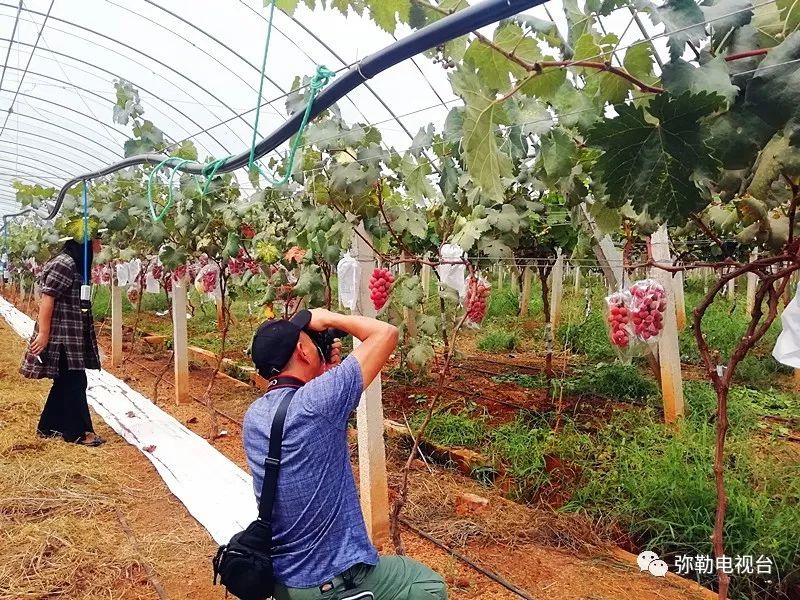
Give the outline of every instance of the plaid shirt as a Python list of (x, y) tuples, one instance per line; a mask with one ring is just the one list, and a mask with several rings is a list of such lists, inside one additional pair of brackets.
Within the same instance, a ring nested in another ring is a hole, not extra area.
[[(66, 353), (68, 370), (101, 369), (91, 311), (83, 313), (80, 308), (80, 290), (82, 283), (74, 261), (70, 256), (60, 253), (44, 266), (39, 279), (41, 293), (56, 298), (51, 324), (49, 343), (40, 356), (42, 363), (38, 362), (32, 354), (26, 352), (20, 371), (23, 376), (33, 379), (54, 378), (59, 374), (58, 363), (61, 348)], [(32, 341), (38, 333), (38, 321), (35, 326)]]

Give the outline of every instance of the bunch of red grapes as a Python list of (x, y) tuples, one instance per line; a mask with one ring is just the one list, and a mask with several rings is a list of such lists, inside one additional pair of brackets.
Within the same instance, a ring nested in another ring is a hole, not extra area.
[(393, 276), (388, 269), (377, 268), (372, 273), (369, 284), (369, 288), (371, 291), (371, 297), (375, 310), (381, 310), (386, 303), (388, 299), (391, 287), (395, 280)]
[(127, 297), (129, 301), (132, 305), (137, 305), (139, 301), (140, 297), (140, 289), (136, 286), (129, 286), (126, 292)]
[(657, 282), (647, 280), (636, 283), (630, 290), (633, 298), (632, 318), (635, 332), (641, 339), (646, 341), (651, 338), (656, 337), (660, 334), (663, 328), (663, 316), (667, 307), (667, 301), (664, 288)]
[(248, 271), (250, 271), (254, 276), (260, 273), (261, 269), (257, 261), (251, 258), (245, 253), (244, 249), (240, 248), (237, 257), (229, 260), (228, 266), (229, 270), (232, 275), (241, 275)]
[(251, 239), (255, 236), (256, 232), (254, 228), (250, 225), (244, 222), (240, 227), (240, 233), (243, 238), (247, 239)]
[(180, 265), (173, 270), (172, 278), (176, 281), (181, 281), (185, 279), (188, 274), (188, 270), (186, 265)]
[(163, 266), (159, 264), (154, 264), (151, 269), (151, 274), (154, 280), (160, 281), (163, 277)]
[(607, 298), (607, 304), (609, 308), (607, 317), (611, 330), (611, 341), (615, 346), (623, 348), (628, 347), (630, 340), (630, 332), (629, 327), (631, 312), (627, 304), (626, 294), (622, 293), (615, 293)]
[(466, 310), (468, 319), (477, 324), (481, 322), (485, 317), (488, 299), (491, 287), (489, 283), (483, 278), (477, 278), (473, 276), (469, 278), (467, 283), (466, 304)]

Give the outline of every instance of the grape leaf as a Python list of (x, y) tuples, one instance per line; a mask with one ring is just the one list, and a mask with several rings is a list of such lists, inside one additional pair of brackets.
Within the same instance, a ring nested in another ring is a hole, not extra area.
[[(530, 96), (534, 96), (550, 102), (555, 96), (560, 88), (566, 80), (567, 74), (567, 69), (551, 68), (549, 69), (544, 69), (522, 86), (521, 93)], [(541, 61), (552, 61), (555, 59), (550, 56), (543, 56)]]
[(436, 189), (427, 177), (433, 173), (430, 161), (424, 158), (417, 160), (408, 152), (403, 158), (398, 170), (403, 176), (403, 181), (406, 188), (411, 197), (418, 201), (425, 199), (432, 199), (436, 197)]
[(454, 91), (464, 99), (466, 105), (464, 114), (463, 133), (463, 145), (468, 169), (478, 187), (490, 198), (497, 201), (502, 201), (505, 193), (502, 177), (512, 176), (512, 165), (508, 156), (499, 150), (496, 129), (498, 124), (509, 124), (508, 118), (502, 106), (495, 101), (494, 94), (484, 89), (476, 75), (461, 68), (450, 76)]
[(568, 128), (577, 127), (583, 130), (592, 126), (601, 115), (601, 111), (592, 99), (580, 90), (577, 90), (571, 82), (564, 82), (554, 99), (554, 104), (559, 107), (558, 117), (559, 123)]
[(743, 26), (750, 23), (753, 16), (752, 5), (752, 0), (718, 0), (712, 4), (704, 4), (700, 6), (702, 12), (706, 21), (708, 21), (713, 29), (713, 33), (712, 40), (715, 45), (719, 45), (722, 41), (732, 30)]
[(719, 56), (696, 68), (691, 64), (679, 58), (675, 59), (664, 65), (662, 73), (662, 81), (665, 88), (674, 95), (679, 95), (684, 92), (698, 93), (703, 92), (716, 93), (723, 97), (729, 105), (734, 101), (740, 89), (731, 83), (728, 68), (728, 64), (723, 57)]
[(800, 28), (800, 4), (795, 0), (776, 0), (776, 5), (784, 22), (783, 30), (788, 33), (796, 31)]
[(159, 259), (165, 268), (169, 271), (173, 271), (180, 266), (185, 265), (188, 257), (185, 249), (181, 248), (176, 248), (170, 245), (164, 245), (159, 252)]
[(670, 55), (673, 60), (681, 57), (687, 42), (697, 44), (707, 36), (703, 24), (705, 20), (702, 10), (693, 0), (669, 0), (663, 5), (655, 8), (651, 15), (655, 22), (664, 24), (666, 33), (671, 34), (668, 40)]
[(388, 216), (390, 217), (392, 228), (400, 235), (406, 232), (415, 237), (422, 239), (426, 238), (427, 232), (427, 222), (420, 209), (414, 208), (405, 208), (399, 207), (388, 210)]
[[(478, 74), (485, 85), (495, 90), (503, 90), (509, 87), (511, 79), (520, 79), (527, 74), (526, 69), (495, 49), (476, 38), (469, 46), (464, 56), (464, 60), (470, 62), (476, 69)], [(512, 22), (506, 22), (495, 30), (493, 41), (498, 46), (507, 52), (531, 64), (540, 59), (541, 55), (538, 45), (533, 38), (527, 37), (520, 26)]]
[(651, 46), (647, 43), (637, 43), (627, 48), (623, 61), (623, 65), (626, 71), (635, 77), (648, 83), (653, 83), (654, 76), (653, 71), (653, 58)]
[(547, 178), (548, 182), (554, 183), (559, 179), (569, 175), (575, 163), (577, 147), (569, 133), (559, 127), (542, 138), (541, 155), (542, 166)]
[(717, 116), (704, 124), (703, 135), (714, 156), (718, 157), (724, 169), (743, 169), (751, 166), (758, 153), (774, 134), (775, 129), (766, 123), (757, 115), (739, 101), (731, 110)]
[(775, 128), (781, 128), (794, 119), (800, 119), (800, 32), (793, 32), (779, 45), (772, 49), (760, 64), (749, 83), (745, 96), (749, 109)]
[[(299, 4), (299, 0), (275, 0), (275, 4), (276, 8), (285, 12), (290, 15), (292, 15), (296, 9)], [(264, 0), (264, 6), (269, 6), (272, 0)]]
[(546, 106), (535, 98), (522, 97), (515, 99), (507, 105), (509, 114), (512, 118), (514, 123), (520, 126), (524, 135), (542, 135), (548, 132), (554, 125), (552, 116)]
[(497, 239), (482, 237), (478, 243), (479, 250), (492, 259), (508, 259), (513, 258), (513, 251), (508, 245)]
[(608, 192), (614, 202), (618, 204), (630, 201), (635, 211), (676, 223), (685, 221), (689, 213), (702, 209), (706, 202), (698, 186), (706, 183), (719, 172), (719, 163), (710, 153), (701, 136), (700, 119), (718, 110), (724, 101), (721, 97), (711, 94), (684, 94), (676, 98), (666, 93), (655, 97), (646, 109), (656, 123), (646, 116), (643, 108), (620, 104), (615, 107), (618, 117), (605, 119), (594, 126), (587, 135), (589, 143), (603, 150), (596, 163)]
[(380, 27), (389, 33), (394, 33), (396, 28), (397, 20), (404, 23), (408, 22), (411, 4), (410, 0), (371, 0), (369, 3), (370, 15), (375, 23)]
[(433, 360), (435, 353), (431, 344), (427, 342), (417, 342), (408, 352), (405, 357), (409, 366), (417, 370), (423, 370)]

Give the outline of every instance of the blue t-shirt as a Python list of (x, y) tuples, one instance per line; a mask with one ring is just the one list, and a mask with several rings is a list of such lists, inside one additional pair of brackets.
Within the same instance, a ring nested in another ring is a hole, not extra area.
[(278, 406), (286, 394), (295, 394), (289, 406), (284, 428), (281, 463), (273, 513), (274, 567), (276, 579), (287, 587), (304, 588), (319, 586), (358, 563), (377, 564), (378, 554), (368, 537), (354, 480), (347, 437), (347, 419), (359, 401), (363, 388), (361, 369), (355, 357), (349, 356), (338, 366), (297, 389), (279, 389), (262, 396), (250, 406), (244, 418), (243, 439), (257, 500), (260, 495), (272, 421)]

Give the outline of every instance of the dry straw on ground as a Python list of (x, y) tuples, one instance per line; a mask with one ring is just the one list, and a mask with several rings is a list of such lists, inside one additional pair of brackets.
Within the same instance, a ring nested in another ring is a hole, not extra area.
[[(497, 492), (442, 468), (433, 467), (434, 471), (420, 467), (412, 473), (409, 497), (402, 515), (409, 521), (452, 547), (465, 546), (471, 542), (494, 543), (512, 548), (530, 543), (572, 550), (590, 550), (614, 544), (619, 533), (613, 525), (593, 521), (584, 514), (560, 512), (545, 506), (536, 507), (519, 504), (502, 498)], [(455, 510), (455, 498), (466, 491), (491, 499), (487, 510), (478, 514), (458, 515)], [(399, 461), (407, 456), (405, 445), (392, 440), (389, 448), (390, 460), (399, 463), (390, 468), (390, 486), (396, 489), (400, 486)]]
[(16, 373), (17, 360), (23, 350), (20, 341), (4, 327), (0, 326), (0, 345), (7, 350), (0, 357), (0, 516), (0, 600), (67, 598), (156, 598), (154, 590), (146, 575), (145, 561), (158, 565), (158, 573), (178, 572), (193, 538), (178, 531), (168, 539), (139, 539), (136, 549), (119, 522), (118, 511), (126, 515), (132, 501), (149, 501), (154, 493), (164, 495), (163, 502), (169, 502), (166, 492), (149, 490), (122, 466), (109, 459), (113, 452), (117, 457), (124, 448), (87, 448), (39, 438), (33, 433), (50, 382), (27, 382)]

